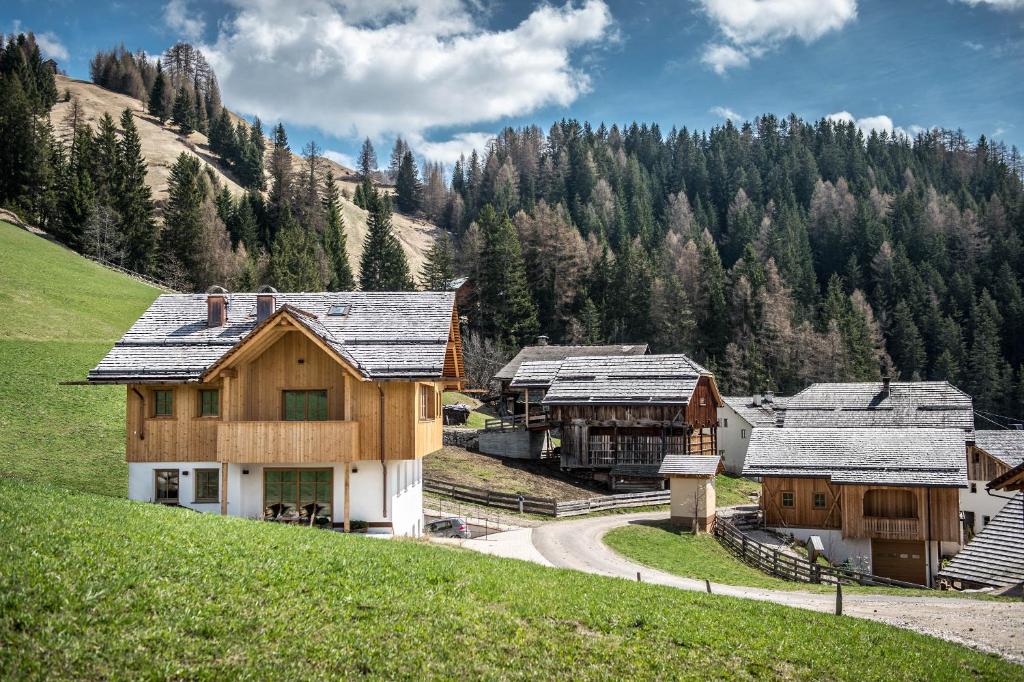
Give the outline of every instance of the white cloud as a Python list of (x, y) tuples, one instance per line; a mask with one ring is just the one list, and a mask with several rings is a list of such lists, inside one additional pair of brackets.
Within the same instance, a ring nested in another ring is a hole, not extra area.
[(702, 60), (720, 74), (733, 67), (746, 66), (752, 57), (758, 57), (787, 40), (797, 39), (809, 44), (829, 33), (840, 29), (857, 17), (857, 0), (700, 0), (704, 13), (716, 25), (724, 40), (706, 44)]
[(41, 52), (44, 56), (58, 60), (68, 60), (70, 56), (68, 49), (62, 43), (56, 34), (49, 32), (35, 33), (36, 40)]
[(959, 0), (962, 2), (971, 6), (986, 5), (998, 10), (1002, 10), (1009, 11), (1024, 8), (1024, 0)]
[(412, 138), (408, 141), (412, 148), (426, 159), (451, 165), (463, 154), (468, 157), (475, 148), (481, 155), (494, 138), (494, 134), (483, 132), (462, 132), (445, 141), (427, 141), (422, 139)]
[(202, 13), (193, 13), (188, 6), (188, 0), (169, 0), (164, 9), (164, 20), (168, 27), (180, 34), (181, 37), (194, 41), (200, 38), (205, 28), (205, 21)]
[(350, 155), (346, 153), (333, 150), (327, 150), (323, 152), (323, 156), (349, 169), (355, 169), (357, 165), (356, 160)]
[[(454, 128), (528, 113), (547, 105), (567, 106), (590, 89), (590, 77), (572, 62), (573, 51), (614, 39), (613, 19), (604, 0), (586, 0), (581, 5), (539, 5), (519, 24), (506, 30), (491, 30), (480, 24), (480, 11), (462, 0), (389, 0), (374, 2), (366, 0), (300, 0), (287, 4), (267, 0), (232, 0), (236, 11), (221, 23), (217, 42), (202, 48), (218, 75), (224, 98), (232, 107), (274, 121), (310, 126), (337, 136), (378, 138), (395, 132), (413, 139), (436, 127)], [(417, 151), (448, 156), (468, 140), (479, 142), (481, 133), (463, 133), (447, 143), (429, 143)]]
[(731, 68), (740, 68), (748, 66), (750, 58), (741, 51), (731, 46), (722, 44), (710, 44), (706, 46), (702, 59), (703, 63), (711, 67), (717, 74), (721, 75)]
[(725, 120), (730, 120), (736, 123), (742, 122), (744, 118), (742, 115), (728, 107), (717, 106), (710, 108), (709, 112), (714, 114)]
[(846, 110), (830, 114), (826, 118), (831, 121), (849, 123), (853, 123), (862, 133), (866, 137), (870, 135), (871, 131), (886, 132), (891, 136), (907, 137), (912, 138), (928, 129), (919, 125), (911, 125), (905, 128), (896, 126), (891, 118), (884, 114), (860, 118), (856, 118)]
[(980, 43), (967, 40), (969, 41), (963, 41), (963, 45), (969, 49), (973, 51), (980, 51), (984, 49), (984, 45)]

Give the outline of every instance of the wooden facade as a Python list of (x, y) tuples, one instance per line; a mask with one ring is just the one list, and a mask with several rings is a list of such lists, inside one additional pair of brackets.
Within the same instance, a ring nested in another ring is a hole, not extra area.
[(941, 541), (960, 542), (959, 493), (957, 488), (906, 487), (832, 484), (827, 478), (794, 478), (765, 476), (762, 483), (762, 507), (767, 527), (841, 529), (843, 537), (888, 540)]
[[(127, 385), (127, 455), (128, 462), (207, 461), (281, 464), (420, 458), (442, 447), (441, 391), (460, 377), (462, 353), (449, 350), (448, 357), (454, 376), (428, 381), (395, 380), (369, 381), (360, 377), (314, 339), (293, 326), (283, 325), (279, 329), (243, 345), (217, 366), (206, 384)], [(324, 391), (326, 395), (326, 420), (290, 421), (284, 418), (284, 395), (286, 391)], [(201, 392), (205, 390), (218, 390), (218, 415), (201, 417)], [(171, 391), (173, 409), (169, 416), (155, 415), (156, 392)]]
[(1008, 471), (1009, 467), (990, 455), (982, 449), (973, 445), (968, 447), (968, 455), (967, 478), (972, 481), (990, 481), (1002, 475)]

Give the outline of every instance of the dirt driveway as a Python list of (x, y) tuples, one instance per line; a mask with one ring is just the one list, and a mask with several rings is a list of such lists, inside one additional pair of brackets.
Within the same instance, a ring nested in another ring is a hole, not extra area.
[[(999, 654), (1017, 662), (1024, 663), (1024, 603), (988, 601), (947, 597), (929, 597), (882, 595), (844, 594), (843, 611), (845, 615), (876, 620)], [(705, 582), (672, 575), (633, 562), (616, 553), (603, 543), (602, 536), (613, 528), (635, 521), (665, 520), (666, 512), (656, 512), (596, 517), (579, 520), (547, 523), (533, 529), (532, 540), (539, 553), (553, 565), (597, 574), (634, 580), (639, 572), (643, 581), (691, 590), (705, 591)], [(768, 601), (788, 606), (826, 612), (834, 611), (835, 601), (834, 595), (729, 586), (712, 583), (712, 593)]]

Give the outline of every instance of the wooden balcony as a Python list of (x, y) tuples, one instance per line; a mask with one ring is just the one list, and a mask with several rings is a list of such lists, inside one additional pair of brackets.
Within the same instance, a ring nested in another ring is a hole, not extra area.
[(358, 459), (359, 423), (354, 421), (230, 421), (217, 423), (217, 456), (219, 461), (233, 463), (274, 464), (291, 464), (352, 461)]
[(686, 436), (668, 436), (663, 439), (659, 436), (639, 436), (622, 434), (617, 438), (609, 435), (598, 435), (590, 436), (586, 443), (586, 451), (576, 452), (571, 439), (563, 438), (562, 463), (568, 467), (659, 466), (667, 454), (686, 454)]
[(863, 527), (867, 537), (879, 539), (904, 540), (920, 540), (921, 523), (917, 518), (890, 518), (866, 516), (863, 519)]

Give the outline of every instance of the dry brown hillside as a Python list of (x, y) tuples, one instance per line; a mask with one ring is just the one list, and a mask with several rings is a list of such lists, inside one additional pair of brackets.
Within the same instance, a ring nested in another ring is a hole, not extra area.
[[(218, 160), (209, 150), (206, 137), (199, 132), (184, 137), (168, 125), (161, 126), (156, 119), (147, 114), (142, 102), (131, 97), (113, 92), (92, 83), (57, 75), (58, 92), (62, 94), (67, 90), (79, 101), (90, 124), (95, 126), (105, 111), (117, 120), (124, 109), (129, 107), (134, 113), (149, 171), (147, 178), (159, 205), (167, 198), (167, 183), (170, 169), (178, 155), (184, 151), (198, 156), (234, 194), (240, 194), (244, 191), (225, 170), (220, 167)], [(405, 250), (413, 274), (418, 275), (427, 251), (435, 238), (437, 227), (430, 223), (395, 214), (393, 220), (396, 235)], [(365, 211), (343, 197), (342, 206), (348, 237), (348, 248), (354, 271), (358, 272), (358, 265), (367, 228)], [(353, 187), (353, 171), (327, 159), (339, 179), (338, 184), (351, 195)], [(51, 111), (51, 118), (57, 135), (62, 137), (65, 133), (63, 121), (69, 104), (60, 100)]]

